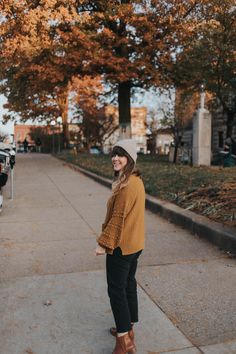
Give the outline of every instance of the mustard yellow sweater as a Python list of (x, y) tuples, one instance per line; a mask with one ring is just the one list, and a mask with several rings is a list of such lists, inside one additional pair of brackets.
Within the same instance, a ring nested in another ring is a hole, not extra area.
[(107, 253), (112, 254), (115, 247), (120, 247), (123, 255), (135, 253), (144, 248), (144, 241), (145, 237), (144, 226), (145, 200), (145, 192), (142, 180), (137, 176), (131, 175), (128, 181), (128, 185), (123, 188), (116, 194), (111, 196), (107, 203), (107, 211), (105, 221), (102, 227), (102, 232), (97, 241), (99, 245), (105, 248)]

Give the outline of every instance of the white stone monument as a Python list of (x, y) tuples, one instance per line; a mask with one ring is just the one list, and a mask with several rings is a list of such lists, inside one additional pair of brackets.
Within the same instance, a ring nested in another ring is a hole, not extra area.
[(202, 165), (209, 166), (211, 165), (211, 135), (212, 128), (211, 115), (209, 111), (204, 107), (205, 101), (205, 93), (202, 89), (201, 95), (200, 108), (195, 112), (193, 120), (193, 150), (192, 155), (193, 165), (198, 166)]

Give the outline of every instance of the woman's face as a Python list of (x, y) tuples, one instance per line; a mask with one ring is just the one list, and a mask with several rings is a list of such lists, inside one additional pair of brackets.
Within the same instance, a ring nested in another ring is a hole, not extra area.
[(117, 154), (113, 156), (112, 157), (112, 162), (114, 171), (119, 172), (127, 165), (128, 161), (127, 157), (125, 156), (120, 156)]

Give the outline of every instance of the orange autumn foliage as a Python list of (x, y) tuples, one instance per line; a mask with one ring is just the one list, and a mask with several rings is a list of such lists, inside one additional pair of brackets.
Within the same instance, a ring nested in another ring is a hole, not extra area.
[[(82, 1), (72, 0), (44, 0), (40, 1), (14, 0), (3, 0), (0, 4), (0, 9), (2, 16), (0, 35), (2, 39), (0, 47), (3, 56), (0, 72), (0, 79), (4, 80), (0, 90), (8, 97), (8, 107), (11, 112), (17, 112), (24, 119), (30, 116), (34, 118), (42, 117), (53, 114), (58, 115), (63, 114), (58, 103), (58, 93), (64, 94), (77, 77), (85, 78), (77, 82), (83, 92), (89, 77), (97, 77), (101, 75), (103, 80), (113, 86), (118, 91), (118, 98), (120, 122), (130, 123), (130, 99), (132, 91), (137, 87), (146, 88), (153, 86), (160, 87), (167, 87), (175, 84), (175, 73), (173, 69), (178, 51), (185, 45), (187, 38), (191, 38), (194, 31), (202, 20), (202, 7), (210, 1), (203, 0), (170, 0), (166, 1), (158, 0), (145, 1), (113, 0)], [(94, 93), (88, 93), (93, 101)]]

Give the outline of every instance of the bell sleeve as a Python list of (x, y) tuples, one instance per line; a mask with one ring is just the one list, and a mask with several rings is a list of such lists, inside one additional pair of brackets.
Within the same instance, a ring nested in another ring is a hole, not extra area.
[(122, 237), (122, 233), (125, 220), (126, 217), (130, 211), (135, 201), (135, 193), (130, 189), (129, 185), (124, 188), (116, 195), (113, 207), (112, 214), (108, 222), (103, 227), (101, 235), (98, 237), (97, 241), (99, 245), (105, 248), (109, 251), (113, 251), (119, 244)]

